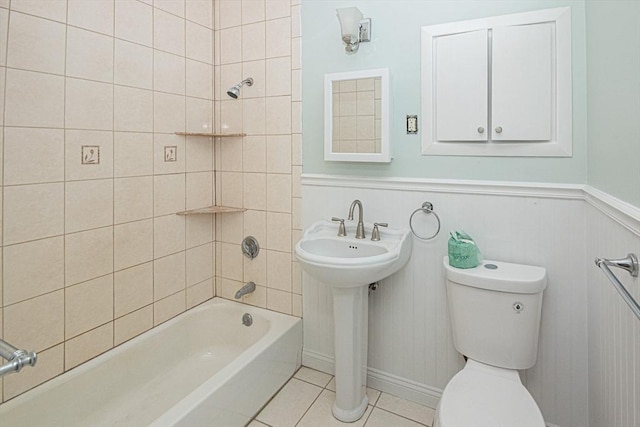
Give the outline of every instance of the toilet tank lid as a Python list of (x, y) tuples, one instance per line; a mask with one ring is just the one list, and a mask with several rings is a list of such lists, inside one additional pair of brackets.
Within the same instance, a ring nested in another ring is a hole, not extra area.
[(448, 257), (444, 257), (444, 264), (447, 279), (458, 284), (495, 291), (516, 293), (531, 294), (542, 292), (545, 288), (547, 283), (546, 274), (546, 269), (542, 267), (487, 260), (483, 261), (480, 265), (474, 268), (466, 269), (462, 269), (450, 266)]

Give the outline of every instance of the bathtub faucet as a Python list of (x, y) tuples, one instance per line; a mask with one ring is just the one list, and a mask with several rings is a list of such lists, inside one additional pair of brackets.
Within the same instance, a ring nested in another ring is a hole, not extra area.
[(251, 282), (246, 283), (243, 287), (238, 290), (235, 295), (235, 299), (239, 299), (244, 295), (248, 294), (256, 290), (256, 285), (253, 281), (249, 281)]
[(28, 352), (25, 350), (18, 349), (0, 339), (0, 357), (1, 357), (9, 361), (0, 367), (0, 377), (13, 372), (18, 372), (26, 365), (35, 366), (37, 361), (37, 356), (35, 352)]

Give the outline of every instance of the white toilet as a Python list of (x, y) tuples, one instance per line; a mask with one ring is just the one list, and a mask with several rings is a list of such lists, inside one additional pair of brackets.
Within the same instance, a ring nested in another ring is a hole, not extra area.
[(533, 398), (521, 383), (518, 370), (531, 368), (536, 363), (543, 291), (546, 286), (546, 272), (545, 268), (500, 262), (486, 261), (479, 266), (471, 269), (460, 269), (449, 266), (448, 256), (444, 258), (449, 311), (455, 348), (468, 359), (465, 367), (452, 378), (445, 388), (436, 411), (434, 427), (544, 427), (545, 423), (541, 412)]

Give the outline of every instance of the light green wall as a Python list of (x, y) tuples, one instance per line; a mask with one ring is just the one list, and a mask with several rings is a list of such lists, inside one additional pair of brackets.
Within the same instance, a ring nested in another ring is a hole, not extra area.
[(640, 208), (640, 1), (600, 1), (588, 0), (586, 6), (588, 77), (588, 184), (636, 206)]
[[(347, 174), (373, 176), (415, 177), (451, 179), (494, 180), (562, 183), (586, 183), (586, 106), (585, 1), (518, 0), (500, 1), (473, 0), (441, 1), (422, 0), (400, 1), (396, 0), (354, 1), (302, 0), (303, 64), (303, 169), (305, 173)], [(563, 6), (572, 6), (573, 120), (573, 158), (521, 158), (421, 156), (421, 135), (407, 135), (405, 129), (405, 117), (408, 113), (421, 115), (420, 42), (420, 26)], [(390, 68), (392, 102), (391, 141), (394, 160), (389, 164), (376, 164), (325, 162), (323, 154), (323, 75), (327, 73), (375, 68)], [(363, 44), (356, 55), (345, 55), (340, 38), (339, 23), (335, 15), (337, 7), (356, 6), (368, 17), (372, 18), (373, 42)]]

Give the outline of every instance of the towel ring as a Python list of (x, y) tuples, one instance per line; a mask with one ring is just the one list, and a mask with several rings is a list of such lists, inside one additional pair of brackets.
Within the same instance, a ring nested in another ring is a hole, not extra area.
[[(431, 240), (436, 237), (439, 233), (441, 226), (440, 217), (434, 212), (433, 208), (433, 204), (429, 202), (424, 202), (421, 208), (416, 209), (410, 216), (409, 224), (411, 231), (418, 239), (426, 241)], [(416, 233), (414, 229), (412, 223), (413, 217), (419, 210), (427, 214), (433, 214), (437, 221), (437, 230), (433, 235), (426, 237), (421, 236)]]

